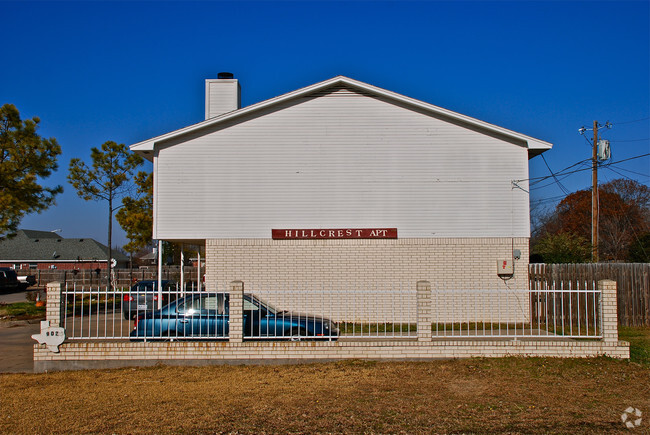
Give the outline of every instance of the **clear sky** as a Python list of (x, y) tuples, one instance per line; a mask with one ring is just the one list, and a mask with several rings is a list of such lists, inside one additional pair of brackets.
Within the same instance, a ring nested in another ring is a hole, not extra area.
[[(57, 174), (45, 181), (46, 185), (62, 184), (65, 190), (51, 210), (24, 218), (21, 228), (47, 230), (61, 229), (62, 237), (92, 237), (106, 244), (107, 205), (80, 200), (66, 179), (70, 158), (89, 159), (90, 148), (111, 140), (128, 145), (204, 120), (204, 81), (222, 71), (232, 72), (241, 82), (243, 107), (340, 74), (553, 143), (553, 149), (543, 155), (554, 173), (591, 157), (590, 144), (577, 132), (582, 125), (591, 128), (594, 120), (614, 125), (602, 135), (611, 141), (613, 163), (599, 172), (603, 182), (624, 176), (646, 184), (650, 182), (650, 156), (624, 161), (650, 152), (650, 1), (505, 2), (373, 1), (298, 1), (88, 2), (0, 2), (3, 62), (0, 68), (0, 104), (14, 103), (24, 117), (41, 117), (41, 136), (57, 138), (63, 150)], [(585, 170), (561, 177), (537, 183), (531, 190), (532, 205), (552, 206), (567, 192), (591, 187), (591, 171)], [(549, 170), (540, 156), (530, 161), (531, 178), (549, 176)], [(113, 244), (122, 246), (127, 240), (117, 224)], [(590, 163), (584, 162), (570, 169), (586, 169)]]

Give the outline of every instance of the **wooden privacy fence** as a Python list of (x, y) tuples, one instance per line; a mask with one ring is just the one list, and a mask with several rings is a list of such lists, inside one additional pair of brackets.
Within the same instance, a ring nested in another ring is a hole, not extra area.
[(618, 323), (622, 326), (650, 326), (650, 263), (589, 263), (587, 264), (529, 264), (529, 271), (530, 288), (561, 288), (585, 288), (585, 283), (592, 283), (600, 280), (609, 279), (617, 282)]
[[(50, 282), (59, 282), (63, 284), (94, 286), (103, 286), (107, 285), (107, 270), (98, 271), (90, 269), (76, 271), (59, 269), (49, 270), (20, 269), (16, 271), (18, 275), (32, 275), (36, 277), (37, 286), (44, 287)], [(134, 281), (147, 280), (153, 280), (157, 279), (157, 268), (154, 267), (139, 269), (114, 269), (115, 280), (117, 287), (126, 287), (131, 285)], [(162, 279), (180, 282), (180, 266), (163, 266)], [(184, 267), (184, 282), (188, 283), (197, 282), (197, 272), (196, 267)]]

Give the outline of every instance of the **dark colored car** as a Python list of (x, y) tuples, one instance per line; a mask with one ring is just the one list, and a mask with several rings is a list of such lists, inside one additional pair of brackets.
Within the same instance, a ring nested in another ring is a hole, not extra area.
[[(227, 338), (229, 333), (229, 293), (199, 292), (173, 302), (157, 311), (138, 316), (133, 330), (130, 334), (131, 339), (165, 339), (202, 338), (214, 339)], [(312, 339), (337, 339), (339, 335), (337, 325), (329, 319), (309, 314), (296, 313), (280, 310), (250, 294), (245, 294), (243, 303), (244, 339), (289, 339), (293, 340)]]
[(13, 291), (18, 290), (24, 288), (20, 282), (15, 271), (10, 268), (2, 267), (0, 270), (0, 291)]
[[(158, 309), (158, 304), (159, 296), (157, 280), (144, 280), (136, 283), (131, 287), (129, 292), (123, 295), (122, 310), (124, 318), (128, 320), (133, 319), (140, 314)], [(172, 281), (162, 280), (162, 304), (165, 305), (176, 299), (178, 289), (176, 283)]]

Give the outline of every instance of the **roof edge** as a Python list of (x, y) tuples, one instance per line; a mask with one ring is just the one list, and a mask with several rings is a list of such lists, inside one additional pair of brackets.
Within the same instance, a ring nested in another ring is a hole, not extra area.
[(264, 109), (270, 106), (309, 94), (335, 85), (342, 84), (404, 103), (440, 115), (464, 122), (464, 123), (507, 136), (526, 142), (530, 154), (536, 155), (552, 148), (552, 144), (508, 129), (419, 100), (340, 75), (254, 104), (249, 106), (217, 116), (183, 128), (179, 129), (130, 145), (131, 151), (138, 153), (148, 160), (153, 160), (153, 152), (157, 143), (170, 139), (259, 110)]

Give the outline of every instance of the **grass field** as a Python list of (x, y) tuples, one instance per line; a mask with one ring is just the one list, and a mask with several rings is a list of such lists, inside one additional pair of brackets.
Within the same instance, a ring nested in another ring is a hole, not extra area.
[[(0, 374), (0, 433), (361, 433), (595, 433), (650, 433), (650, 328), (621, 328), (621, 338), (632, 342), (633, 356), (629, 362), (606, 358), (584, 359), (518, 358), (452, 360), (423, 362), (347, 362), (280, 366), (155, 367), (34, 374)], [(621, 414), (630, 406), (641, 409), (644, 418), (640, 427), (628, 431), (621, 422)]]
[(0, 304), (0, 319), (14, 320), (18, 320), (40, 318), (44, 318), (46, 309), (45, 307), (37, 307), (34, 302), (29, 302), (21, 302), (9, 304)]

